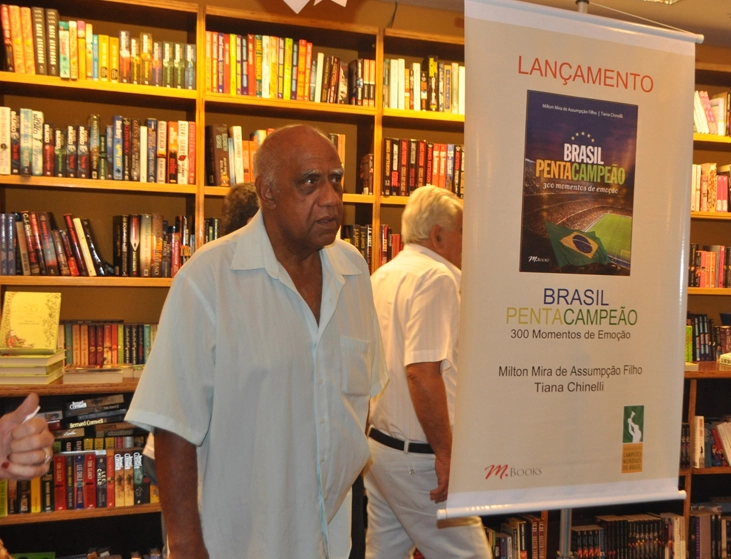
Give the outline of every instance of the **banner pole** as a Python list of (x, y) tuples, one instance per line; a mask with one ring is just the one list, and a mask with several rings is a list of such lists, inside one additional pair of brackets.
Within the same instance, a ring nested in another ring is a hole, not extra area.
[(571, 531), (571, 509), (567, 508), (563, 509), (560, 509), (560, 524), (559, 547), (557, 555), (557, 559), (570, 559), (571, 555), (571, 541), (570, 537)]
[(577, 11), (580, 13), (588, 13), (589, 0), (576, 0), (577, 7)]

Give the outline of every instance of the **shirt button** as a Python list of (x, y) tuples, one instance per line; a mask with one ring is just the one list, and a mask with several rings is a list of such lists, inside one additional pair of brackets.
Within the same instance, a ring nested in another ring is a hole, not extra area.
[(325, 462), (325, 457), (321, 457), (320, 462), (323, 463)]
[(323, 417), (320, 422), (321, 424), (325, 424), (326, 421)]
[(319, 386), (320, 385), (323, 385), (324, 381), (321, 377), (318, 381)]

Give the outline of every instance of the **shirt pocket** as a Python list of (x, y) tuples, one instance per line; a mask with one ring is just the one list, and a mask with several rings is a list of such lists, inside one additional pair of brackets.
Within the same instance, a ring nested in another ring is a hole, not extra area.
[(340, 336), (340, 341), (343, 373), (342, 378), (342, 389), (344, 394), (352, 396), (370, 396), (371, 373), (373, 358), (372, 351), (372, 344), (366, 341), (344, 336)]

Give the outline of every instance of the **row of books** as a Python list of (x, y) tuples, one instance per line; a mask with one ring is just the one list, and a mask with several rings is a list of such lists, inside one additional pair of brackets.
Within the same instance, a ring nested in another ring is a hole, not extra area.
[(687, 422), (682, 422), (681, 427), (681, 436), (680, 459), (680, 463), (679, 465), (680, 469), (686, 469), (691, 467), (691, 450), (690, 446), (691, 434), (691, 425)]
[[(73, 451), (83, 451), (140, 447), (145, 445), (146, 432), (123, 420), (128, 410), (129, 398), (122, 393), (112, 393), (107, 395), (75, 397), (58, 404), (53, 404), (39, 414), (47, 420), (49, 428), (55, 435), (54, 452)], [(93, 424), (77, 425), (82, 421), (100, 419)]]
[(548, 535), (544, 519), (539, 516), (528, 514), (505, 518), (499, 525), (485, 527), (488, 544), (491, 548), (495, 559), (546, 559), (546, 539)]
[(658, 514), (646, 513), (629, 515), (606, 515), (596, 516), (594, 524), (576, 525), (571, 527), (571, 548), (574, 556), (581, 559), (686, 559), (685, 527), (684, 516), (673, 513), (662, 513)]
[(386, 58), (384, 62), (383, 91), (383, 103), (385, 108), (422, 111), (434, 111), (465, 115), (465, 66), (456, 62), (441, 61), (437, 56), (428, 56), (422, 61), (409, 64), (402, 58)]
[(146, 363), (157, 331), (157, 324), (139, 323), (126, 323), (119, 321), (68, 321), (59, 325), (58, 346), (65, 350), (65, 360), (67, 365), (86, 367), (101, 367), (122, 363), (134, 365), (142, 365)]
[(694, 131), (703, 134), (711, 134), (725, 136), (729, 136), (729, 113), (731, 101), (731, 93), (726, 91), (709, 96), (708, 91), (702, 90), (696, 90), (694, 94)]
[(0, 275), (92, 276), (173, 277), (195, 250), (195, 235), (192, 219), (187, 216), (176, 216), (173, 224), (168, 224), (161, 214), (125, 214), (112, 217), (114, 254), (112, 263), (102, 258), (90, 219), (74, 217), (70, 214), (63, 214), (65, 229), (57, 226), (53, 212), (24, 211), (0, 215)]
[(731, 165), (719, 165), (714, 162), (699, 164), (693, 164), (692, 169), (691, 196), (691, 211), (716, 212), (729, 212), (729, 179), (731, 175)]
[(151, 484), (143, 465), (141, 448), (109, 449), (91, 451), (75, 451), (55, 453), (53, 459), (53, 468), (45, 475), (29, 481), (8, 482), (7, 501), (0, 504), (0, 516), (30, 513), (51, 513), (55, 511), (66, 510), (123, 507), (159, 502), (157, 491)]
[[(341, 231), (341, 238), (352, 245), (359, 250), (370, 268), (373, 258), (373, 250), (372, 225), (347, 224), (342, 226)], [(379, 236), (381, 249), (381, 253), (376, 255), (379, 266), (388, 262), (396, 256), (403, 248), (403, 244), (400, 233), (394, 232), (392, 228), (386, 224), (381, 224)]]
[(114, 115), (111, 124), (103, 124), (99, 115), (93, 114), (89, 116), (87, 125), (56, 125), (45, 121), (43, 112), (25, 108), (16, 110), (3, 106), (0, 110), (0, 175), (52, 176), (88, 179), (101, 179), (167, 183), (184, 185), (196, 183), (195, 155), (196, 151), (196, 124), (192, 121), (166, 121), (150, 118), (143, 120)]
[(196, 45), (164, 41), (154, 41), (151, 32), (141, 32), (138, 38), (126, 30), (121, 30), (118, 35), (94, 34), (93, 23), (81, 20), (67, 19), (61, 20), (58, 10), (2, 4), (0, 10), (2, 25), (4, 54), (2, 61), (4, 70), (17, 73), (57, 76), (63, 79), (107, 81), (114, 83), (128, 83), (190, 89), (196, 88)]
[(169, 225), (161, 214), (154, 213), (150, 214), (125, 214), (113, 216), (113, 275), (125, 277), (174, 277), (181, 266), (191, 257), (195, 250), (195, 233), (191, 217), (183, 215), (175, 217), (174, 224)]
[(86, 218), (75, 217), (71, 214), (64, 214), (65, 229), (58, 228), (53, 212), (40, 212), (24, 210), (16, 213), (0, 214), (0, 275), (50, 275), (84, 276), (110, 275), (112, 269), (102, 261), (91, 222)]
[(417, 188), (429, 184), (445, 188), (461, 197), (464, 193), (464, 146), (460, 144), (434, 143), (425, 140), (387, 137), (384, 141), (384, 173), (382, 185), (382, 195), (387, 196), (393, 195), (407, 196)]
[(731, 423), (728, 418), (712, 418), (696, 415), (693, 423), (694, 433), (693, 446), (691, 450), (690, 463), (692, 467), (704, 468), (728, 466), (731, 453)]
[(346, 63), (336, 56), (313, 51), (313, 43), (302, 39), (253, 34), (243, 35), (206, 31), (205, 48), (205, 90), (210, 92), (276, 99), (346, 104), (375, 107), (375, 59), (358, 58)]
[[(229, 126), (222, 124), (220, 125), (207, 125), (205, 129), (205, 142), (206, 180), (208, 186), (229, 186), (240, 183), (254, 181), (254, 157), (257, 150), (268, 134), (275, 130), (271, 128), (254, 130), (249, 135), (249, 139), (245, 139), (242, 126), (238, 125)], [(344, 164), (345, 158), (346, 135), (339, 133), (327, 133), (328, 137), (335, 146), (341, 160)]]
[(731, 548), (729, 544), (731, 517), (731, 508), (727, 499), (722, 498), (717, 501), (713, 500), (709, 502), (692, 504), (689, 518), (687, 559), (727, 559), (731, 553)]
[(685, 353), (687, 362), (708, 361), (717, 361), (721, 355), (731, 351), (731, 327), (714, 325), (714, 320), (705, 314), (698, 314), (688, 312), (686, 323), (686, 344)]
[(731, 287), (731, 246), (717, 245), (701, 245), (697, 243), (691, 243), (690, 247), (688, 287), (715, 288), (724, 288)]

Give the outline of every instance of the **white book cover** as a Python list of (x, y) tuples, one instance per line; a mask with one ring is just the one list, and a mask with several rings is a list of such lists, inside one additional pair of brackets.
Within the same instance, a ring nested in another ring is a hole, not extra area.
[(320, 103), (321, 99), (323, 76), (324, 56), (324, 52), (318, 52), (317, 55), (316, 69), (315, 92), (315, 96), (314, 101)]
[(262, 98), (270, 98), (270, 78), (271, 64), (270, 55), (271, 57), (270, 48), (270, 41), (269, 36), (262, 36)]
[(76, 217), (73, 220), (74, 227), (78, 238), (78, 241), (87, 269), (89, 277), (97, 276), (97, 273), (90, 252), (83, 226), (80, 218)]
[(2, 106), (4, 107), (0, 107), (0, 175), (11, 175), (11, 147), (10, 129), (11, 111), (9, 107)]
[(148, 143), (148, 130), (147, 126), (140, 126), (140, 182), (148, 182), (148, 151), (147, 147)]
[(178, 121), (178, 164), (177, 168), (178, 174), (178, 185), (188, 185), (188, 164), (189, 164), (187, 155), (188, 153), (188, 121)]
[(32, 111), (32, 126), (31, 130), (32, 138), (31, 171), (33, 176), (43, 176), (43, 134), (44, 114), (40, 111)]
[(413, 76), (413, 110), (421, 110), (421, 64), (418, 62), (414, 62), (411, 67)]
[(694, 91), (694, 113), (696, 126), (696, 130), (698, 133), (707, 134), (709, 133), (709, 126), (699, 90)]
[(460, 64), (459, 69), (459, 75), (458, 96), (458, 100), (459, 114), (465, 115), (465, 97), (466, 85), (465, 87), (466, 73), (465, 66)]
[(398, 108), (398, 69), (399, 65), (397, 59), (391, 59), (389, 69), (389, 99), (388, 103), (389, 108), (396, 109)]
[(709, 101), (715, 117), (717, 125), (717, 135), (726, 136), (726, 129), (727, 125), (726, 120), (726, 93), (719, 94), (721, 95), (711, 97)]
[(31, 175), (32, 143), (32, 115), (33, 111), (31, 109), (21, 108), (20, 111), (20, 175)]
[(696, 201), (697, 183), (698, 165), (693, 163), (692, 167), (691, 188), (691, 211), (698, 211)]
[(156, 156), (156, 182), (161, 183), (167, 183), (167, 121), (159, 120), (158, 122)]
[(405, 59), (399, 57), (398, 62), (398, 86), (397, 90), (398, 98), (397, 100), (398, 104), (398, 109), (404, 110), (405, 106)]
[(234, 161), (234, 169), (236, 180), (236, 182), (242, 182), (244, 178), (243, 148), (242, 144), (243, 138), (242, 127), (237, 125), (230, 127), (229, 132), (233, 142), (234, 154), (233, 163)]
[(451, 66), (451, 112), (454, 114), (459, 114), (459, 64), (454, 61)]

